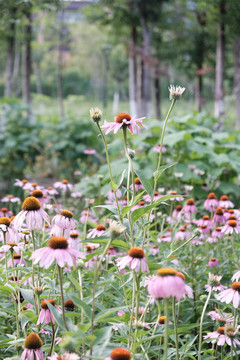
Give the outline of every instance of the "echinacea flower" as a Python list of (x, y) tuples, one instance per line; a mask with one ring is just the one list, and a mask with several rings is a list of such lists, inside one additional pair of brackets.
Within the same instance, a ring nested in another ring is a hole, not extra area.
[(176, 219), (176, 220), (180, 221), (183, 215), (182, 208), (182, 206), (181, 205), (177, 205), (175, 209), (173, 210), (172, 214), (172, 218)]
[(118, 258), (116, 261), (118, 265), (120, 270), (125, 269), (123, 268), (128, 267), (133, 270), (137, 272), (140, 271), (143, 273), (145, 272), (149, 272), (149, 268), (148, 267), (143, 249), (138, 247), (133, 247), (128, 251), (128, 255), (123, 257), (124, 258)]
[(70, 211), (65, 209), (63, 210), (62, 210), (60, 214), (55, 215), (52, 220), (52, 225), (55, 225), (64, 231), (64, 235), (68, 237), (70, 233), (70, 230), (74, 230), (76, 226), (76, 221), (77, 220), (73, 219), (73, 213)]
[(208, 263), (209, 268), (210, 267), (214, 267), (219, 265), (219, 261), (214, 257), (213, 258), (212, 257)]
[(238, 308), (240, 301), (240, 282), (233, 282), (230, 289), (225, 290), (221, 292), (218, 296), (218, 299), (222, 302), (226, 302), (224, 303), (229, 304), (231, 301), (233, 304), (234, 308)]
[(63, 192), (71, 191), (73, 187), (74, 186), (67, 181), (69, 180), (63, 179), (64, 180), (60, 181), (54, 183), (54, 187), (61, 190)]
[(18, 243), (19, 241), (19, 235), (17, 231), (14, 227), (12, 221), (7, 217), (0, 217), (0, 238), (3, 242), (5, 239), (5, 242), (13, 242)]
[(95, 155), (96, 154), (96, 150), (94, 149), (89, 148), (85, 150), (84, 149), (84, 154), (89, 155)]
[(65, 310), (70, 311), (74, 311), (75, 306), (74, 302), (70, 299), (69, 299), (64, 302), (64, 306)]
[(135, 117), (136, 116), (132, 117), (127, 113), (120, 113), (115, 117), (115, 121), (113, 122), (104, 121), (104, 126), (103, 124), (101, 128), (106, 131), (104, 132), (107, 134), (112, 131), (116, 134), (118, 130), (125, 127), (129, 130), (131, 134), (134, 134), (134, 129), (138, 135), (140, 127), (147, 128), (143, 125), (142, 120), (146, 118), (144, 117), (136, 119)]
[(89, 235), (88, 233), (87, 238), (93, 238), (98, 237), (102, 235), (106, 232), (106, 227), (103, 225), (99, 224), (95, 229), (90, 229), (89, 231)]
[(38, 199), (42, 207), (44, 207), (46, 200), (46, 196), (45, 198), (44, 194), (42, 190), (33, 190), (31, 196), (32, 196)]
[(23, 188), (23, 187), (27, 182), (28, 184), (28, 180), (26, 179), (21, 180), (17, 179), (16, 178), (14, 185), (15, 186)]
[(47, 324), (49, 324), (50, 320), (53, 324), (55, 321), (55, 319), (52, 313), (49, 309), (46, 302), (47, 301), (52, 305), (61, 313), (61, 309), (56, 305), (54, 300), (52, 299), (48, 299), (45, 301), (44, 299), (41, 303), (41, 309), (38, 320), (36, 325), (43, 324), (44, 322)]
[(185, 283), (182, 277), (178, 275), (176, 270), (172, 268), (161, 268), (157, 271), (157, 275), (150, 278), (148, 282), (148, 291), (150, 295), (156, 299), (175, 297), (178, 301), (186, 294)]
[(240, 230), (240, 226), (238, 224), (236, 220), (229, 220), (227, 224), (226, 225), (222, 227), (222, 232), (226, 234), (232, 234), (234, 233), (239, 234)]
[(44, 360), (44, 356), (42, 351), (41, 348), (43, 344), (41, 338), (36, 333), (32, 332), (27, 337), (24, 342), (24, 346), (25, 350), (23, 352), (21, 356), (21, 360), (35, 360), (33, 359), (40, 360)]
[(98, 108), (97, 107), (95, 108), (91, 108), (90, 111), (90, 116), (94, 122), (98, 123), (101, 119), (102, 115), (102, 111)]
[(209, 228), (213, 227), (212, 226), (212, 222), (209, 216), (208, 215), (204, 215), (201, 219), (197, 220), (196, 223), (199, 227), (203, 225), (205, 225)]
[(188, 198), (186, 205), (184, 205), (183, 210), (184, 214), (187, 219), (190, 219), (192, 214), (196, 213), (197, 212), (197, 208), (196, 208), (194, 200), (191, 197), (189, 200)]
[(212, 320), (217, 321), (220, 323), (233, 322), (234, 320), (234, 316), (233, 318), (232, 314), (224, 312), (219, 309), (217, 309), (209, 312), (208, 314), (211, 318)]
[(184, 92), (186, 88), (179, 86), (170, 85), (168, 89), (169, 89), (169, 96), (170, 100), (179, 100)]
[(36, 229), (37, 230), (42, 230), (44, 221), (49, 224), (50, 224), (48, 215), (41, 207), (41, 205), (39, 201), (34, 197), (31, 196), (26, 198), (23, 202), (22, 207), (22, 211), (16, 215), (12, 222), (13, 226), (18, 230), (22, 230), (25, 221), (26, 219), (26, 225), (28, 229), (28, 230), (32, 231)]
[[(240, 343), (235, 337), (236, 334), (234, 330), (234, 333), (235, 335), (228, 336), (226, 331), (228, 331), (229, 326), (226, 325), (225, 327), (218, 327), (217, 331), (211, 332), (204, 336), (203, 338), (206, 339), (210, 339), (210, 341), (212, 344), (217, 343), (218, 346), (224, 346), (226, 342), (229, 346), (233, 346), (236, 348), (237, 345), (240, 345)], [(234, 328), (232, 324), (231, 330), (232, 329)]]
[(240, 267), (239, 270), (232, 276), (231, 281), (234, 282), (235, 280), (237, 283), (240, 277)]
[(214, 229), (211, 235), (213, 238), (220, 238), (224, 236), (224, 232), (223, 234), (222, 229), (221, 227), (216, 227), (215, 230)]
[[(144, 189), (139, 178), (137, 176), (134, 180), (135, 188), (136, 191), (139, 191), (140, 189)], [(132, 191), (133, 189), (133, 187), (132, 183), (130, 187), (131, 189)]]
[(218, 201), (216, 197), (215, 193), (212, 192), (208, 194), (207, 200), (205, 200), (204, 205), (205, 209), (209, 211), (210, 212), (211, 212), (215, 211), (218, 206)]
[(131, 359), (131, 355), (130, 351), (124, 348), (117, 348), (113, 349), (110, 355), (110, 357), (104, 359), (107, 360), (129, 360)]
[(52, 237), (49, 241), (47, 247), (41, 248), (34, 251), (30, 259), (34, 261), (34, 265), (39, 262), (40, 267), (49, 268), (55, 260), (60, 267), (64, 267), (66, 265), (70, 267), (76, 264), (77, 258), (85, 258), (84, 254), (76, 250), (69, 247), (67, 241), (65, 237)]
[(0, 209), (0, 217), (9, 217), (9, 218), (13, 215), (12, 210), (11, 212), (8, 208), (4, 207)]
[(16, 203), (20, 202), (20, 198), (18, 197), (16, 197), (12, 195), (8, 195), (4, 197), (1, 199), (1, 202), (5, 202)]
[(225, 223), (225, 220), (223, 211), (221, 207), (218, 207), (215, 211), (213, 218), (213, 223), (218, 224), (216, 223), (220, 224), (220, 225)]
[[(156, 145), (153, 149), (153, 151), (159, 153), (161, 148), (161, 144)], [(167, 150), (165, 146), (163, 144), (162, 149), (162, 153), (165, 153)]]
[[(49, 360), (79, 360), (80, 358), (78, 354), (74, 353), (65, 353), (61, 355), (59, 355), (56, 353), (52, 354), (54, 355), (48, 357)], [(56, 345), (59, 344), (62, 340), (63, 339), (59, 337), (58, 336), (55, 340)], [(60, 338), (60, 342), (59, 340)]]
[(222, 207), (223, 207), (227, 209), (232, 208), (234, 208), (234, 204), (230, 201), (228, 196), (227, 195), (223, 195), (220, 197), (219, 206)]
[(15, 268), (16, 267), (19, 265), (22, 266), (26, 266), (26, 261), (23, 259), (22, 258), (20, 254), (13, 254), (13, 262), (12, 264), (12, 259), (9, 259), (8, 264), (7, 262), (8, 267), (13, 267), (13, 264)]
[(71, 233), (69, 238), (68, 239), (69, 247), (73, 249), (75, 249), (79, 251), (82, 249), (82, 245), (81, 240), (78, 233), (76, 232), (72, 232), (74, 233)]
[(181, 227), (177, 233), (176, 232), (176, 236), (175, 239), (178, 240), (182, 241), (188, 239), (190, 236), (189, 230), (188, 232), (185, 227)]

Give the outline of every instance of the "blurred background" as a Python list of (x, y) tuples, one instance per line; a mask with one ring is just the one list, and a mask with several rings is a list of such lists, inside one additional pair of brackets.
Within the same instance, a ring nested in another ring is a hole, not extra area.
[[(186, 87), (186, 91), (174, 114), (183, 120), (176, 124), (168, 145), (179, 146), (178, 159), (185, 163), (205, 158), (210, 170), (217, 166), (216, 178), (230, 172), (236, 184), (239, 168), (240, 88), (240, 0), (87, 0), (82, 1), (36, 0), (0, 0), (0, 39), (1, 43), (0, 62), (0, 119), (1, 123), (0, 144), (0, 178), (2, 191), (10, 188), (15, 179), (24, 177), (49, 183), (59, 178), (65, 177), (72, 181), (77, 181), (74, 174), (80, 170), (91, 175), (105, 162), (104, 157), (101, 153), (102, 147), (96, 129), (89, 116), (89, 108), (97, 106), (103, 110), (103, 118), (111, 122), (118, 111), (154, 119), (145, 138), (145, 151), (152, 141), (158, 141), (157, 128), (161, 127), (163, 119), (169, 106), (169, 83)], [(190, 126), (205, 125), (205, 137), (200, 138), (200, 127), (196, 135)], [(93, 147), (97, 152), (96, 156), (86, 156), (83, 151)], [(119, 144), (114, 142), (113, 155), (119, 155)], [(207, 160), (214, 155), (215, 165)], [(219, 158), (218, 154), (227, 155)], [(226, 148), (226, 138), (229, 142)]]

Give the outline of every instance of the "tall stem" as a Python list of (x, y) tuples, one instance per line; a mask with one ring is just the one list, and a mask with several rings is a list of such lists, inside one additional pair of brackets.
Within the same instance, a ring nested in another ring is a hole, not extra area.
[(54, 325), (52, 321), (51, 320), (52, 334), (51, 347), (48, 355), (51, 356), (52, 354), (52, 353), (54, 346), (55, 332)]
[(134, 278), (136, 285), (137, 296), (136, 297), (136, 303), (135, 316), (136, 326), (134, 335), (133, 348), (133, 358), (135, 355), (136, 350), (137, 332), (137, 326), (139, 310), (140, 294), (139, 284), (139, 280), (137, 275), (135, 271), (134, 274)]
[(175, 304), (176, 306), (175, 298), (174, 296), (172, 303), (173, 314), (174, 326), (175, 336), (176, 340), (175, 338), (176, 343), (175, 341), (176, 347), (176, 359), (179, 360), (179, 350), (178, 337), (177, 322), (176, 311)]
[(168, 304), (169, 302), (167, 298), (165, 299), (164, 300), (164, 306), (165, 318), (164, 341), (164, 360), (167, 360), (168, 352), (168, 325), (169, 319)]
[[(90, 325), (91, 331), (91, 335), (93, 335), (94, 331), (94, 324), (95, 306), (95, 294), (97, 281), (99, 268), (102, 263), (104, 257), (111, 243), (112, 239), (110, 238), (97, 264), (95, 269), (93, 287), (93, 293), (92, 297), (93, 297), (92, 301), (91, 316)], [(93, 346), (91, 342), (90, 349), (90, 356), (92, 356)]]
[(59, 278), (60, 291), (61, 297), (62, 311), (62, 315), (64, 324), (67, 331), (69, 331), (66, 321), (64, 305), (64, 301), (63, 286), (63, 277), (62, 268), (58, 265), (57, 264), (58, 268)]
[[(128, 349), (130, 346), (132, 334), (132, 327), (133, 323), (134, 309), (135, 300), (136, 284), (134, 280), (133, 282), (132, 299), (132, 304), (130, 318), (129, 330), (128, 345)], [(133, 280), (134, 278), (134, 274), (133, 275)], [(133, 272), (134, 273), (134, 269)]]
[[(110, 178), (112, 183), (114, 183), (114, 180), (112, 174), (110, 162), (107, 146), (106, 140), (101, 128), (98, 122), (97, 125), (97, 126), (101, 135), (104, 145), (105, 148), (106, 158), (108, 166)], [(116, 195), (116, 191), (117, 190), (113, 189), (115, 199), (118, 211), (119, 217), (122, 223), (122, 216), (119, 205), (118, 200)]]
[(207, 306), (211, 296), (212, 290), (212, 286), (210, 286), (210, 288), (208, 296), (203, 309), (200, 321), (200, 325), (199, 338), (199, 345), (198, 356), (198, 360), (201, 360), (201, 356), (202, 340), (202, 333), (203, 321)]

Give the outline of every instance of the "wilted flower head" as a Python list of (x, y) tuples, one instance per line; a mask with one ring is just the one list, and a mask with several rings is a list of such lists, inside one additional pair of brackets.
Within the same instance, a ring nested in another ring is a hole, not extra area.
[(97, 107), (95, 108), (91, 108), (90, 111), (90, 115), (93, 121), (95, 122), (99, 122), (101, 119), (102, 115), (102, 111), (98, 108)]
[(224, 331), (225, 335), (226, 335), (231, 338), (231, 337), (235, 337), (238, 331), (238, 327), (235, 326), (233, 322), (229, 322), (231, 323), (226, 323), (225, 328), (224, 326)]
[(223, 276), (218, 276), (211, 273), (209, 273), (209, 277), (208, 281), (209, 285), (213, 287), (213, 286), (217, 286), (219, 283), (222, 277)]
[(170, 95), (169, 96), (170, 100), (179, 100), (183, 93), (184, 93), (185, 89), (184, 87), (178, 86), (170, 85), (169, 90)]
[(109, 224), (109, 228), (110, 232), (112, 238), (116, 238), (117, 237), (126, 230), (126, 227), (122, 224), (121, 223), (114, 220), (111, 220)]

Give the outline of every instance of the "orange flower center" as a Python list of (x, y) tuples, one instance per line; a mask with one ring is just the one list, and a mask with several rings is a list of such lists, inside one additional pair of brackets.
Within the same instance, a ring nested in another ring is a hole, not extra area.
[(21, 255), (19, 254), (13, 254), (13, 258), (16, 259), (21, 259)]
[(35, 211), (40, 209), (41, 207), (41, 203), (40, 205), (39, 199), (38, 201), (35, 197), (31, 196), (27, 198), (23, 201), (22, 208), (22, 210), (29, 211)]
[(24, 347), (27, 349), (34, 349), (32, 350), (40, 349), (43, 344), (41, 338), (36, 333), (32, 332), (27, 337), (24, 342)]
[(65, 301), (64, 306), (67, 310), (72, 311), (73, 311), (75, 306), (74, 302), (70, 299), (69, 299)]
[(179, 212), (182, 210), (182, 206), (181, 205), (177, 205), (176, 207), (176, 211)]
[(236, 291), (240, 292), (240, 282), (233, 282), (231, 286), (232, 289)]
[(142, 259), (144, 256), (145, 255), (143, 249), (139, 247), (135, 247), (131, 248), (128, 252), (128, 255), (132, 257), (133, 258), (135, 258)]
[(194, 205), (195, 203), (193, 199), (191, 198), (187, 200), (187, 205)]
[(201, 218), (204, 220), (209, 220), (210, 219), (208, 215), (205, 215)]
[(114, 349), (113, 349), (110, 355), (111, 359), (114, 360), (130, 360), (131, 358), (131, 352), (130, 354), (129, 350), (122, 348), (116, 348)]
[(78, 234), (77, 233), (73, 233), (69, 235), (71, 236), (70, 237), (75, 239), (78, 238)]
[(96, 230), (101, 231), (105, 231), (106, 229), (106, 227), (100, 224), (98, 226), (97, 224)]
[(160, 276), (177, 276), (177, 271), (175, 269), (171, 268), (161, 268), (157, 270), (157, 275)]
[(217, 332), (220, 334), (224, 334), (224, 327), (218, 327)]
[(158, 323), (161, 324), (165, 324), (166, 316), (160, 316), (158, 320)]
[(225, 201), (229, 200), (229, 197), (226, 195), (222, 195), (220, 198), (221, 201)]
[(36, 198), (43, 198), (43, 192), (40, 190), (33, 190), (31, 195)]
[(141, 183), (139, 178), (137, 176), (134, 181), (136, 182), (134, 183), (140, 185)]
[(68, 184), (68, 180), (64, 179), (61, 181), (63, 184)]
[(0, 217), (0, 224), (5, 224), (3, 225), (9, 226), (11, 222), (11, 220), (7, 217)]
[(237, 222), (234, 220), (230, 220), (229, 222), (228, 220), (228, 225), (231, 227), (235, 228), (237, 226)]
[(64, 210), (61, 211), (60, 215), (61, 215), (67, 218), (73, 218), (73, 213), (70, 211), (64, 209)]
[(235, 216), (233, 215), (231, 215), (228, 220), (237, 220)]
[(185, 281), (185, 275), (183, 273), (179, 272), (178, 271), (176, 275), (180, 277)]
[(46, 301), (48, 301), (51, 305), (55, 306), (55, 301), (52, 299), (48, 299), (45, 301), (44, 299), (41, 303), (41, 308), (47, 310), (48, 308)]
[(116, 117), (115, 122), (118, 123), (122, 123), (124, 119), (128, 121), (132, 120), (131, 119), (131, 116), (127, 113), (119, 113)]
[(22, 181), (23, 185), (24, 184), (28, 183), (28, 180), (24, 179)]
[(216, 261), (216, 259), (217, 258), (213, 257), (209, 260), (214, 261)]
[(216, 197), (215, 193), (211, 192), (210, 194), (209, 192), (208, 199), (216, 199)]
[(49, 240), (48, 245), (49, 247), (53, 249), (67, 249), (68, 245), (68, 243), (65, 237), (53, 237)]
[(8, 212), (8, 208), (3, 207), (2, 209), (1, 207), (1, 212), (5, 213)]
[(220, 207), (216, 209), (215, 214), (217, 215), (221, 215), (222, 217), (223, 213), (223, 212), (221, 208)]

